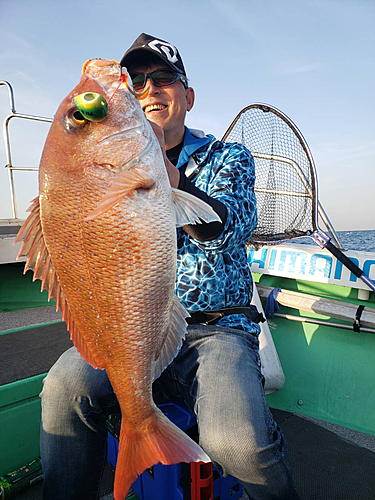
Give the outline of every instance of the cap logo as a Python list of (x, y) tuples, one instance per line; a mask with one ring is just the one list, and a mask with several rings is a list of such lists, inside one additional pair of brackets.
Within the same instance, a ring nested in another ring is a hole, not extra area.
[(152, 41), (147, 44), (154, 50), (160, 53), (163, 53), (171, 63), (175, 63), (178, 61), (177, 52), (177, 48), (172, 45), (161, 41), (156, 39)]

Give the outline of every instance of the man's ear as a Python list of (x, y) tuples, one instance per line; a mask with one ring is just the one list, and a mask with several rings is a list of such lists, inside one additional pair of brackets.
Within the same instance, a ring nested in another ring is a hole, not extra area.
[(187, 106), (187, 111), (190, 111), (192, 108), (194, 104), (195, 98), (195, 93), (193, 88), (189, 87), (184, 91), (186, 92)]

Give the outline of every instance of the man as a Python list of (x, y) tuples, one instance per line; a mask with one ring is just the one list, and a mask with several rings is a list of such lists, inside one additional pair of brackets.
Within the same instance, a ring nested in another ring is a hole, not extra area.
[[(176, 293), (192, 316), (186, 339), (178, 355), (154, 384), (154, 394), (185, 401), (197, 415), (200, 444), (213, 461), (226, 473), (237, 477), (252, 500), (299, 499), (293, 485), (282, 432), (274, 421), (265, 400), (258, 348), (259, 326), (250, 319), (248, 307), (252, 296), (252, 284), (245, 245), (257, 223), (254, 189), (254, 164), (250, 153), (240, 144), (224, 144), (209, 135), (187, 129), (184, 124), (186, 113), (193, 108), (195, 91), (189, 86), (184, 66), (178, 50), (168, 43), (142, 33), (120, 61), (129, 71), (135, 91), (140, 92), (148, 88), (148, 95), (140, 103), (161, 144), (171, 185), (191, 193), (209, 203), (223, 221), (183, 227), (178, 230), (178, 255)], [(91, 500), (96, 498), (105, 461), (106, 432), (105, 421), (109, 414), (118, 410), (117, 401), (105, 373), (86, 364), (73, 348), (62, 355), (45, 380), (42, 396), (42, 417), (41, 450), (44, 474), (43, 499), (50, 500), (68, 499)]]

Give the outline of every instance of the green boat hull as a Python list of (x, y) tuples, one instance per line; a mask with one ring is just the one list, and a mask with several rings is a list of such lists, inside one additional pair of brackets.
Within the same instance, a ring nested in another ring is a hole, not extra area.
[[(270, 407), (313, 417), (367, 433), (375, 436), (375, 392), (373, 385), (375, 378), (375, 335), (364, 332), (357, 333), (332, 326), (301, 323), (274, 316), (268, 322), (285, 376), (285, 383), (282, 389), (267, 396)], [(0, 422), (1, 436), (0, 475), (16, 469), (39, 455), (40, 409), (39, 395), (45, 372), (32, 377), (0, 386)], [(3, 294), (1, 298), (0, 313), (48, 306), (46, 294), (40, 294), (39, 283), (32, 283), (30, 271), (22, 277), (23, 264), (1, 265)], [(356, 289), (335, 285), (261, 274), (254, 274), (255, 281), (259, 284), (323, 296), (344, 302), (361, 303)], [(327, 317), (281, 306), (278, 312), (332, 321)], [(366, 302), (366, 307), (375, 307), (375, 298), (373, 292)], [(14, 333), (5, 330), (0, 336)]]

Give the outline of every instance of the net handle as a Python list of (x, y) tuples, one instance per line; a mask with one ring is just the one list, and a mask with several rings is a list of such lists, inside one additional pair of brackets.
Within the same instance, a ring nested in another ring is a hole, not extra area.
[(353, 262), (342, 252), (331, 243), (331, 241), (328, 241), (325, 246), (328, 250), (352, 272), (355, 276), (363, 281), (371, 290), (375, 292), (375, 283)]

